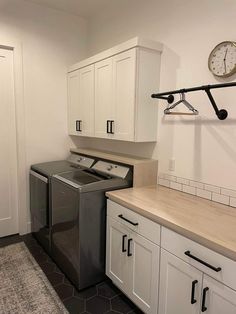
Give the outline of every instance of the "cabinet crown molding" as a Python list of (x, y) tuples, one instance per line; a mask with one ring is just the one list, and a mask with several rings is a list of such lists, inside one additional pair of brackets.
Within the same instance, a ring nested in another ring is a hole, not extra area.
[(100, 61), (125, 51), (136, 47), (144, 48), (161, 52), (163, 51), (163, 44), (159, 42), (153, 40), (141, 38), (142, 37), (135, 37), (115, 46), (109, 49), (103, 51), (97, 54), (92, 56), (72, 65), (68, 68), (68, 73), (72, 72), (89, 65)]

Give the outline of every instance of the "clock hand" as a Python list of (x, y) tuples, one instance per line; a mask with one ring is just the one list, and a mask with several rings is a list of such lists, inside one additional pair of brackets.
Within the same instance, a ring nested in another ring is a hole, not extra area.
[(225, 70), (225, 75), (227, 71), (226, 68), (226, 58), (228, 50), (228, 49), (227, 47), (223, 61)]

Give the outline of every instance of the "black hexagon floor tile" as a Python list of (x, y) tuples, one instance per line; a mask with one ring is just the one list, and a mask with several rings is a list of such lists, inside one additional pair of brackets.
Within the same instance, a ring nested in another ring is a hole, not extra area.
[(84, 312), (85, 308), (85, 300), (79, 299), (75, 297), (72, 297), (64, 301), (64, 304), (67, 309), (68, 310), (70, 314), (79, 314), (83, 312)]
[(110, 310), (110, 301), (107, 299), (100, 296), (95, 296), (90, 299), (86, 301), (86, 309), (89, 313), (94, 314), (103, 314)]
[(55, 290), (61, 299), (62, 300), (63, 300), (73, 297), (74, 288), (73, 287), (62, 283), (63, 284), (60, 284), (54, 287)]
[(96, 286), (92, 286), (94, 287), (91, 287), (81, 291), (79, 291), (75, 289), (74, 294), (75, 296), (80, 298), (83, 299), (87, 299), (85, 300), (92, 298), (92, 297), (97, 296), (97, 290)]
[(47, 277), (52, 285), (53, 286), (59, 285), (59, 284), (63, 283), (64, 277), (64, 275), (60, 273), (54, 272), (50, 273), (47, 276)]
[(110, 299), (120, 294), (121, 294), (120, 290), (114, 286), (111, 282), (107, 281), (97, 286), (98, 291), (98, 295), (106, 298)]
[(111, 304), (112, 310), (117, 311), (121, 313), (125, 313), (127, 314), (135, 308), (134, 304), (124, 295), (122, 294), (120, 295), (115, 297), (111, 300)]

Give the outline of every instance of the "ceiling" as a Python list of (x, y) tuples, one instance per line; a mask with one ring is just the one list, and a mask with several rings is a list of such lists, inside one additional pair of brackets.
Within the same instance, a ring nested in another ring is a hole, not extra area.
[(109, 6), (115, 3), (116, 2), (117, 3), (121, 0), (26, 0), (35, 3), (55, 9), (61, 10), (75, 15), (83, 17), (88, 18), (96, 14), (96, 13), (104, 8), (109, 5)]

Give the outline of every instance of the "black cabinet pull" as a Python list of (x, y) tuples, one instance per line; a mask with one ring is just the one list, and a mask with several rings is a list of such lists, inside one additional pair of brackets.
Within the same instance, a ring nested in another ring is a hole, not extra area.
[(192, 281), (191, 298), (191, 304), (195, 304), (197, 301), (195, 298), (195, 287), (198, 282), (199, 281), (196, 280)]
[(131, 242), (133, 239), (132, 238), (128, 240), (128, 250), (127, 255), (128, 257), (132, 256), (132, 253), (130, 251), (130, 246)]
[(110, 124), (111, 120), (107, 120), (106, 130), (109, 135), (110, 133)]
[(113, 125), (114, 127), (114, 120), (110, 120), (110, 132), (108, 133), (113, 134), (114, 134)]
[(127, 235), (123, 235), (122, 238), (122, 252), (126, 252), (127, 250), (125, 248), (125, 240), (127, 237)]
[(134, 226), (138, 226), (138, 223), (135, 223), (124, 217), (123, 216), (121, 213), (119, 216), (118, 214), (118, 217), (131, 224)]
[(221, 267), (215, 267), (204, 261), (193, 255), (192, 255), (190, 251), (186, 251), (184, 254), (197, 261), (207, 267), (215, 271), (216, 272), (218, 272), (222, 270)]
[(208, 309), (207, 308), (205, 304), (206, 302), (206, 294), (209, 289), (210, 288), (206, 287), (203, 289), (202, 304), (201, 311), (204, 312)]
[(76, 120), (76, 131), (81, 132), (82, 131), (81, 126), (82, 120)]

